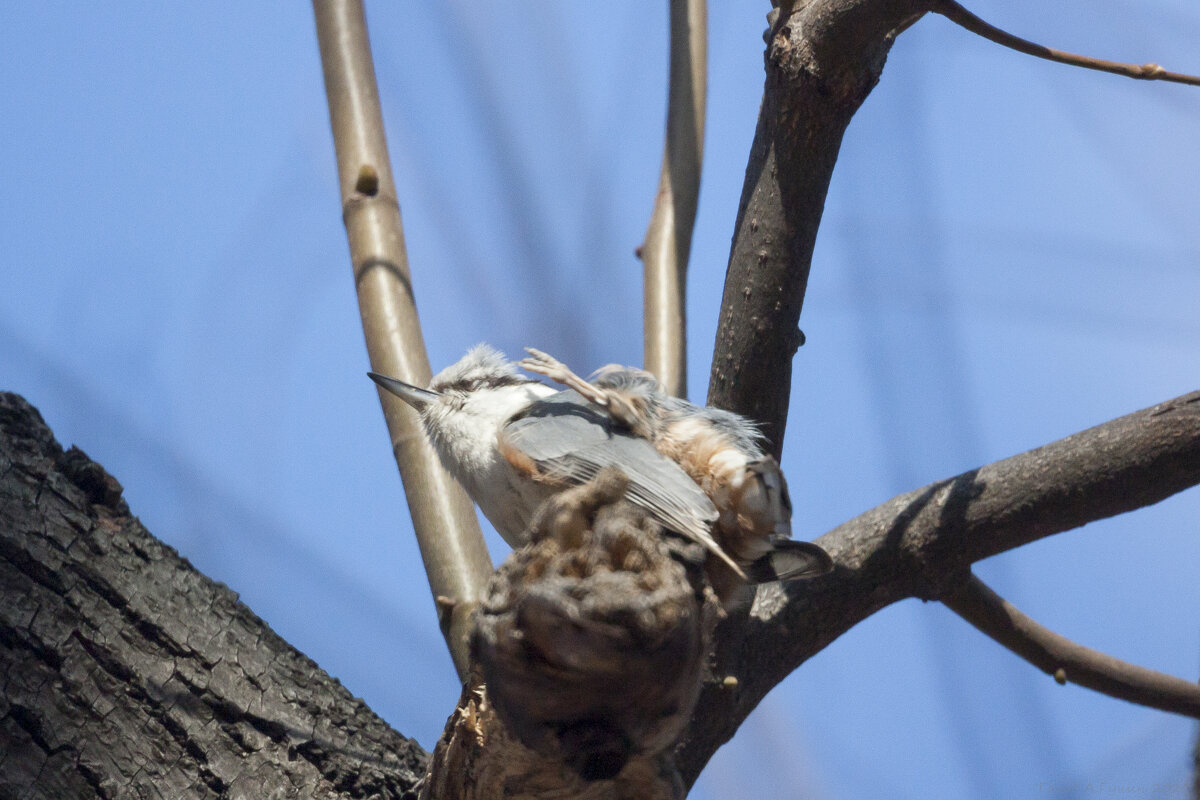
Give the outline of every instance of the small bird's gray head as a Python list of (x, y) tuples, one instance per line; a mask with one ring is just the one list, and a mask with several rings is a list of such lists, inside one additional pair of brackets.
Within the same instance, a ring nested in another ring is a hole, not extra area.
[(464, 410), (472, 396), (481, 393), (490, 395), (505, 389), (526, 387), (537, 382), (518, 372), (516, 365), (508, 361), (502, 353), (486, 344), (480, 344), (470, 349), (463, 358), (439, 372), (432, 378), (428, 390), (376, 373), (367, 373), (376, 384), (404, 400), (425, 418), (449, 411)]
[(501, 352), (486, 344), (479, 344), (472, 348), (457, 362), (447, 367), (434, 376), (429, 387), (431, 391), (440, 392), (455, 391), (466, 392), (534, 382), (529, 378), (519, 373), (516, 366), (507, 360)]
[(378, 385), (402, 399), (419, 412), (430, 439), (449, 470), (462, 480), (461, 468), (469, 469), (485, 453), (494, 451), (498, 432), (508, 419), (535, 400), (553, 392), (549, 387), (519, 373), (516, 367), (494, 348), (482, 343), (471, 349), (462, 359), (435, 375), (428, 389), (422, 389), (395, 379), (373, 373), (367, 373)]

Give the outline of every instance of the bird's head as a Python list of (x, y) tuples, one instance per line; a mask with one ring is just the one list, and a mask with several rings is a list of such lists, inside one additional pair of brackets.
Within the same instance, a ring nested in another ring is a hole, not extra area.
[(519, 373), (515, 365), (507, 360), (502, 353), (487, 345), (481, 344), (470, 349), (463, 358), (434, 376), (427, 390), (378, 373), (367, 373), (377, 385), (405, 401), (419, 413), (432, 442), (444, 456), (467, 447), (493, 446), (501, 425), (533, 401), (553, 392), (549, 387)]

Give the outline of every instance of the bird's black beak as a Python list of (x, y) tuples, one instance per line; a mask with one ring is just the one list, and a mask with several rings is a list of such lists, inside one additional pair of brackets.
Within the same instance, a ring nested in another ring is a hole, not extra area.
[(439, 393), (429, 390), (417, 387), (393, 378), (368, 371), (367, 375), (380, 387), (402, 399), (417, 411), (421, 411), (428, 405), (440, 397)]

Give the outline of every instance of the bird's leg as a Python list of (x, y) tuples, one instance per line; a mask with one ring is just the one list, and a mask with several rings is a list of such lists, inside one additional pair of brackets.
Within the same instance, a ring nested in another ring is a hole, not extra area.
[(577, 392), (586, 399), (607, 409), (609, 402), (609, 393), (602, 389), (593, 385), (573, 372), (566, 365), (544, 352), (527, 346), (525, 350), (530, 356), (518, 362), (518, 366), (526, 371), (545, 376)]
[(628, 428), (637, 435), (649, 438), (650, 428), (644, 413), (639, 413), (637, 405), (619, 391), (600, 388), (577, 375), (564, 364), (546, 353), (530, 347), (524, 348), (530, 356), (517, 363), (519, 367), (529, 372), (542, 375), (575, 391), (589, 401), (607, 410), (614, 420)]

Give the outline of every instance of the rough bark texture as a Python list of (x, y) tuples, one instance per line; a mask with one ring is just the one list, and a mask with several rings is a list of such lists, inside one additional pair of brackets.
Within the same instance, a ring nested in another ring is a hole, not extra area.
[[(811, 582), (760, 587), (751, 607), (725, 617), (715, 635), (714, 679), (705, 685), (678, 757), (679, 768), (689, 786), (719, 745), (724, 744), (767, 692), (797, 667), (861, 620), (892, 603), (911, 596), (934, 601), (967, 579), (972, 562), (1087, 523), (1150, 505), (1200, 483), (1200, 392), (1194, 392), (1032, 450), (895, 497), (834, 529), (817, 540), (835, 560), (835, 572)], [(736, 678), (733, 690), (724, 677)]]
[(631, 757), (669, 751), (688, 721), (700, 685), (701, 669), (718, 611), (716, 599), (704, 578), (705, 549), (698, 544), (663, 534), (660, 526), (624, 499), (629, 480), (616, 468), (608, 468), (584, 485), (561, 493), (543, 504), (530, 527), (531, 543), (515, 551), (496, 573), (477, 616), (472, 643), (473, 661), (480, 669), (493, 703), (522, 744), (567, 764), (588, 779), (616, 776)]
[[(0, 798), (227, 797), (405, 797), (426, 762), (421, 749), (387, 727), (318, 667), (278, 638), (225, 588), (206, 579), (142, 528), (120, 498), (120, 485), (78, 450), (63, 452), (35, 411), (15, 395), (0, 395), (0, 667), (4, 688), (0, 705)], [(730, 614), (717, 626), (712, 666), (675, 757), (680, 783), (662, 754), (638, 751), (609, 789), (635, 796), (676, 797), (772, 686), (812, 655), (874, 611), (908, 596), (936, 599), (965, 579), (971, 562), (1101, 518), (1151, 504), (1200, 481), (1200, 393), (1193, 393), (895, 498), (830, 532), (819, 540), (835, 559), (835, 572), (810, 582), (760, 588), (751, 606)], [(451, 728), (470, 748), (517, 738), (487, 720), (495, 712), (483, 695), (467, 696)], [(510, 796), (529, 796), (544, 768), (528, 759)], [(439, 775), (463, 777), (464, 760), (451, 758)], [(571, 785), (558, 782), (543, 796), (571, 796)], [(603, 797), (602, 785), (592, 781), (587, 790)], [(671, 713), (669, 701), (654, 713)], [(555, 642), (561, 630), (545, 630)]]
[(441, 800), (496, 800), (507, 797), (681, 800), (684, 787), (674, 764), (673, 744), (690, 718), (719, 605), (704, 576), (705, 548), (677, 537), (663, 535), (659, 526), (623, 498), (629, 481), (616, 470), (605, 470), (590, 483), (562, 493), (544, 504), (531, 526), (532, 543), (516, 551), (494, 576), (474, 629), (472, 653), (481, 678), (465, 692), (433, 754), (430, 777), (421, 796)]
[(522, 745), (500, 718), (482, 685), (476, 684), (466, 689), (435, 750), (431, 762), (431, 774), (422, 788), (421, 800), (647, 800), (681, 800), (686, 793), (669, 753), (634, 756), (614, 779), (585, 781), (560, 759), (545, 756)]
[(227, 588), (208, 579), (142, 528), (121, 497), (121, 485), (76, 448), (64, 452), (35, 409), (15, 394), (0, 394), (0, 717), (0, 798), (403, 798), (424, 770), (426, 756), (417, 744), (395, 732), (314, 663), (280, 639)]

